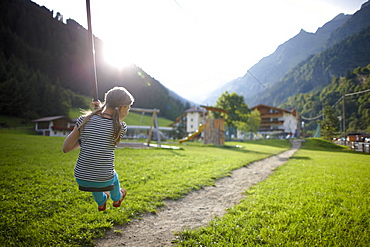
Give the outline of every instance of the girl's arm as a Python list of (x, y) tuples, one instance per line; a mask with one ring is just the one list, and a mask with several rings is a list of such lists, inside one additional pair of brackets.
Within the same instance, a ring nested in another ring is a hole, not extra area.
[(80, 145), (78, 141), (80, 138), (80, 133), (77, 127), (75, 127), (72, 132), (68, 135), (63, 144), (62, 151), (65, 153), (67, 153), (76, 149), (80, 147)]

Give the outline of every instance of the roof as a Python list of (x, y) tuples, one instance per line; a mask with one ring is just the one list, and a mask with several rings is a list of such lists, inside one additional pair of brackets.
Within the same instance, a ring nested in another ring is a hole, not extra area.
[(189, 109), (185, 111), (185, 113), (192, 112), (199, 112), (204, 113), (204, 110), (198, 107), (191, 107), (193, 108), (189, 108)]
[(44, 122), (51, 121), (59, 119), (65, 118), (69, 121), (72, 122), (72, 121), (69, 117), (63, 116), (53, 116), (49, 117), (46, 117), (33, 120), (31, 121), (34, 122)]
[(222, 112), (227, 114), (228, 112), (229, 111), (220, 108), (207, 106), (202, 105), (200, 106), (204, 108), (208, 111), (213, 111)]
[(257, 109), (261, 107), (269, 108), (270, 109), (274, 109), (280, 111), (287, 112), (285, 113), (290, 113), (295, 116), (296, 114), (296, 110), (294, 109), (289, 110), (285, 109), (277, 108), (278, 107), (268, 106), (263, 104), (259, 104), (259, 105), (252, 107), (251, 110)]

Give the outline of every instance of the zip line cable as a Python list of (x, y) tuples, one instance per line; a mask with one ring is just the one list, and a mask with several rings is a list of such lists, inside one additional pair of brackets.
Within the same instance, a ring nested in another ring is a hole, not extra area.
[[(344, 99), (345, 96), (348, 96), (355, 95), (363, 93), (370, 92), (370, 89), (366, 89), (368, 90), (365, 90), (357, 92), (346, 94), (338, 99), (336, 103), (331, 106), (331, 108), (332, 108), (337, 105), (340, 101)], [(317, 116), (312, 118), (307, 118), (303, 116), (299, 116), (303, 119), (306, 120), (314, 120), (319, 118), (323, 116), (325, 114), (321, 114)]]
[(345, 96), (348, 96), (362, 93), (366, 92), (370, 92), (370, 89), (369, 89), (362, 91), (348, 94), (345, 94)]
[(173, 1), (182, 9), (183, 9), (181, 5), (175, 0)]
[(248, 70), (246, 71), (258, 82), (267, 90), (269, 91), (269, 89), (261, 82)]
[(300, 117), (305, 120), (310, 120), (308, 121), (313, 120), (323, 117), (322, 116), (325, 114), (321, 114), (317, 116), (312, 118), (308, 118), (301, 116)]
[(330, 107), (332, 108), (340, 102), (343, 98), (343, 96), (340, 98), (339, 98), (335, 104)]

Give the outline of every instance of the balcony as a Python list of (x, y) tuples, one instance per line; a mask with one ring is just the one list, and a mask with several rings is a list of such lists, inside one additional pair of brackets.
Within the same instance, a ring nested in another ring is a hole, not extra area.
[(279, 125), (283, 125), (284, 123), (285, 122), (281, 120), (279, 121), (268, 121), (264, 120), (266, 121), (261, 121), (260, 124), (260, 126), (266, 126)]
[(260, 116), (262, 119), (265, 118), (274, 118), (283, 117), (283, 113), (281, 112), (277, 112), (275, 113), (261, 113)]
[(276, 129), (264, 128), (260, 128), (259, 127), (258, 132), (284, 132), (284, 130), (282, 129)]

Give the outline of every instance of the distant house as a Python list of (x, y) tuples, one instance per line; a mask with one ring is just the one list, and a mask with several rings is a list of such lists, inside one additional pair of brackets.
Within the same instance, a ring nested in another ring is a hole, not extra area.
[(351, 133), (347, 135), (347, 141), (354, 142), (363, 142), (368, 139), (370, 139), (370, 134), (362, 133)]
[(186, 119), (186, 132), (188, 133), (192, 133), (198, 130), (199, 126), (201, 123), (205, 123), (206, 115), (207, 111), (205, 109), (198, 107), (193, 107), (185, 111)]
[(75, 125), (75, 121), (74, 121), (69, 118), (65, 116), (55, 116), (51, 117), (46, 117), (38, 119), (33, 120), (32, 122), (35, 122), (35, 130), (45, 136), (61, 136), (66, 137), (73, 129)]
[(257, 109), (260, 113), (261, 122), (260, 123), (258, 133), (265, 136), (270, 135), (278, 135), (285, 136), (289, 135), (292, 137), (297, 136), (298, 132), (298, 123), (299, 125), (298, 115), (295, 109), (290, 110), (282, 109), (261, 104), (250, 109), (253, 110)]
[(179, 128), (183, 129), (183, 131), (187, 133), (187, 134), (192, 133), (198, 130), (200, 124), (204, 123), (207, 115), (207, 111), (199, 107), (192, 107), (185, 111), (181, 116), (177, 117), (175, 121), (172, 124), (168, 125), (173, 128)]

